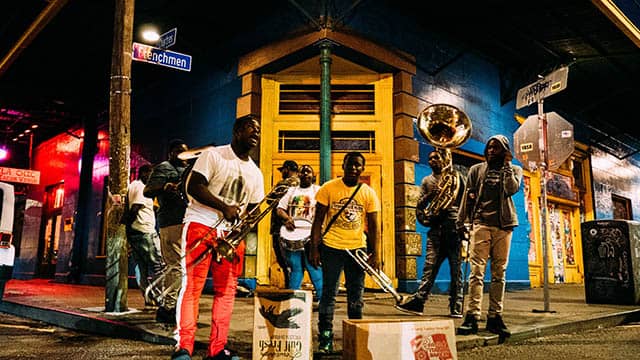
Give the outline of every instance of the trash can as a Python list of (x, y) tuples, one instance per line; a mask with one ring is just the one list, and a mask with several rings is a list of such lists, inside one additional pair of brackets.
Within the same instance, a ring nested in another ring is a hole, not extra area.
[(625, 304), (632, 305), (640, 303), (640, 222), (628, 220), (596, 220), (582, 223), (581, 227), (583, 247), (583, 259), (585, 279), (585, 295), (587, 303), (610, 304)]

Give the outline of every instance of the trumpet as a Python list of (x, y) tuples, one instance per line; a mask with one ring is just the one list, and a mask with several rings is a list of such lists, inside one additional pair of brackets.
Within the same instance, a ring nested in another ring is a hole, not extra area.
[(369, 257), (362, 249), (356, 249), (352, 251), (347, 249), (346, 251), (367, 274), (371, 276), (376, 283), (382, 290), (391, 294), (394, 298), (396, 302), (396, 305), (400, 304), (403, 300), (403, 296), (399, 294), (393, 286), (391, 280), (385, 273), (380, 270), (377, 270), (370, 266), (367, 261)]

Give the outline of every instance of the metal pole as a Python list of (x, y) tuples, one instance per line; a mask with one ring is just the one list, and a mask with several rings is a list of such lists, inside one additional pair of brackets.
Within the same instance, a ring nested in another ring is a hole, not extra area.
[(541, 235), (543, 258), (543, 282), (544, 304), (544, 310), (532, 310), (535, 312), (554, 312), (549, 310), (549, 299), (548, 260), (548, 247), (547, 230), (548, 218), (547, 195), (546, 178), (548, 162), (547, 137), (547, 120), (543, 110), (543, 99), (539, 99), (538, 104), (539, 132), (541, 135), (539, 140), (540, 156), (539, 172), (540, 176), (541, 196), (540, 200), (541, 218), (541, 227), (540, 231)]
[(82, 139), (82, 152), (80, 176), (78, 195), (78, 204), (76, 213), (74, 237), (72, 244), (72, 251), (70, 265), (70, 269), (68, 281), (75, 283), (80, 283), (82, 275), (85, 269), (85, 259), (87, 255), (87, 241), (91, 220), (89, 208), (89, 204), (92, 198), (92, 184), (94, 157), (97, 151), (97, 138), (98, 134), (97, 119), (93, 118), (86, 114), (83, 119), (84, 127), (84, 135)]
[(34, 134), (32, 130), (29, 135), (29, 142), (28, 155), (29, 165), (29, 169), (32, 169), (32, 165), (33, 149), (33, 140)]
[(15, 60), (18, 58), (22, 51), (27, 48), (40, 32), (58, 13), (69, 0), (53, 0), (47, 2), (48, 4), (45, 8), (30, 25), (28, 29), (24, 32), (20, 38), (12, 47), (9, 51), (0, 61), (0, 77), (4, 74)]
[(329, 41), (321, 41), (320, 46), (321, 84), (320, 103), (320, 185), (331, 179), (331, 68), (331, 49), (332, 43)]
[(130, 114), (132, 38), (133, 28), (134, 0), (116, 0), (110, 86), (110, 108), (109, 117), (110, 133), (109, 137), (110, 145), (109, 182), (105, 213), (107, 255), (105, 268), (106, 276), (106, 295), (105, 312), (123, 312), (127, 310), (128, 280), (128, 265), (125, 228), (119, 221), (123, 211), (123, 199), (126, 194), (129, 176), (130, 160)]

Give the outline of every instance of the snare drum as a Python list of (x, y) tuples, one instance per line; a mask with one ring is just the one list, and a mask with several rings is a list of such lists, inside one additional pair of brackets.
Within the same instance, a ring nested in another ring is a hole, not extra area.
[(294, 219), (295, 230), (291, 231), (286, 228), (286, 226), (282, 225), (280, 231), (280, 238), (282, 246), (287, 250), (292, 251), (299, 251), (304, 249), (304, 245), (310, 240), (311, 236), (311, 228), (312, 224), (310, 220), (303, 218)]

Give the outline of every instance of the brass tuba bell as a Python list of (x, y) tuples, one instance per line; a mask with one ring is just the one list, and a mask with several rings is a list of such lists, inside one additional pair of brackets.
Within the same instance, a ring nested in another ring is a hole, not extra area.
[(433, 104), (420, 112), (417, 121), (417, 126), (421, 136), (431, 144), (440, 154), (443, 161), (443, 166), (441, 176), (438, 182), (438, 192), (430, 201), (424, 211), (424, 215), (428, 218), (438, 214), (439, 211), (448, 207), (457, 197), (460, 185), (458, 177), (454, 171), (451, 153), (451, 148), (456, 148), (462, 145), (470, 138), (472, 130), (472, 125), (470, 120), (465, 113), (452, 105), (444, 104)]

